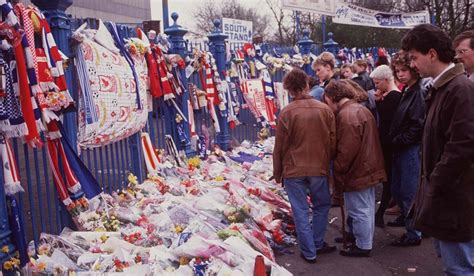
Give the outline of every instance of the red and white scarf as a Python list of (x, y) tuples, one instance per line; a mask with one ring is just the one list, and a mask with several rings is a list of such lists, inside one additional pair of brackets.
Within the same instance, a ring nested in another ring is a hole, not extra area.
[(152, 50), (158, 66), (158, 72), (160, 76), (161, 86), (164, 97), (164, 100), (169, 100), (175, 98), (168, 76), (168, 71), (165, 59), (161, 50), (158, 45), (152, 45)]
[(149, 134), (145, 132), (141, 132), (141, 141), (145, 164), (147, 169), (148, 175), (157, 175), (158, 173), (158, 165), (160, 162), (160, 160), (155, 148), (151, 141)]
[(24, 192), (24, 191), (20, 184), (20, 177), (18, 168), (12, 148), (10, 143), (8, 139), (0, 136), (0, 153), (2, 161), (3, 169), (3, 177), (5, 193), (8, 195), (13, 195), (19, 192)]

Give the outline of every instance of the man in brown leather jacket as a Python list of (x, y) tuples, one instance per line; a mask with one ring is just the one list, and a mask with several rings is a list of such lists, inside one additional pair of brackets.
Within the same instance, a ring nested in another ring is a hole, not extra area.
[(422, 145), (422, 152), (421, 181), (412, 211), (415, 228), (435, 238), (437, 242), (437, 247), (442, 259), (446, 275), (474, 275), (474, 135), (474, 84), (464, 74), (464, 70), (462, 64), (453, 64), (454, 54), (449, 36), (441, 29), (432, 25), (424, 24), (416, 27), (407, 33), (401, 42), (403, 50), (408, 51), (412, 67), (416, 68), (422, 77), (433, 77), (433, 82), (426, 98), (427, 113), (423, 132)]
[[(328, 106), (312, 98), (309, 94), (309, 88), (307, 84), (307, 76), (304, 71), (295, 68), (286, 75), (283, 82), (284, 87), (293, 98), (292, 102), (283, 109), (279, 115), (276, 132), (276, 138), (273, 156), (273, 173), (277, 183), (283, 183), (291, 205), (302, 257), (307, 262), (314, 263), (317, 255), (337, 250), (334, 246), (330, 246), (324, 242), (324, 238), (328, 221), (328, 214), (331, 204), (328, 181), (329, 162), (333, 156), (335, 149), (335, 118)], [(307, 202), (308, 190), (312, 201), (312, 223), (309, 219), (309, 206)]]
[(348, 250), (339, 252), (342, 256), (357, 257), (369, 257), (372, 247), (375, 223), (375, 186), (385, 180), (384, 160), (379, 139), (378, 131), (374, 117), (368, 109), (353, 100), (355, 94), (351, 85), (352, 80), (332, 80), (325, 89), (324, 97), (329, 106), (336, 114), (336, 133), (337, 147), (334, 163), (334, 171), (337, 191), (344, 192), (344, 201), (348, 214), (351, 219), (350, 231), (356, 242)]

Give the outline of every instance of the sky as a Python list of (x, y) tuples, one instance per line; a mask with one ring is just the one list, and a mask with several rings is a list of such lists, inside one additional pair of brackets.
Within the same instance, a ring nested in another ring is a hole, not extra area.
[[(168, 10), (171, 17), (172, 12), (177, 12), (179, 16), (178, 20), (178, 24), (188, 29), (192, 29), (194, 27), (193, 18), (193, 11), (197, 8), (202, 4), (206, 2), (206, 0), (168, 0)], [(258, 7), (263, 13), (271, 15), (271, 12), (266, 3), (265, 0), (240, 0), (238, 2), (247, 7)], [(162, 0), (151, 0), (152, 20), (162, 20)], [(223, 2), (223, 0), (213, 0), (214, 3)], [(169, 24), (171, 25), (174, 23), (170, 17), (169, 21)]]

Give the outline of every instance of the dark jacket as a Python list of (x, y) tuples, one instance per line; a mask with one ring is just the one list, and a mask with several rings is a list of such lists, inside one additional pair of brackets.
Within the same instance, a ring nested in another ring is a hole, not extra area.
[(474, 83), (468, 80), (460, 63), (453, 68), (447, 71), (435, 82), (426, 99), (427, 109), (427, 115), (424, 127), (422, 143), (422, 173), (420, 186), (414, 203), (413, 216), (415, 227), (439, 240), (454, 242), (466, 242), (474, 240), (474, 87)]
[(394, 148), (400, 148), (421, 143), (421, 139), (423, 130), (423, 126), (425, 111), (424, 95), (426, 89), (422, 88), (420, 79), (415, 84), (410, 87), (403, 90), (401, 94), (401, 98), (397, 108), (393, 116), (389, 132), (389, 136)]
[(335, 118), (333, 113), (328, 106), (314, 99), (310, 95), (305, 95), (301, 98), (295, 99), (280, 112), (278, 119), (276, 133), (276, 138), (273, 154), (273, 174), (277, 183), (280, 183), (283, 178), (310, 176), (324, 176), (328, 175), (330, 161), (334, 155), (336, 143), (335, 132)]
[(337, 190), (346, 192), (362, 190), (368, 188), (386, 180), (386, 176), (384, 168), (384, 162), (377, 127), (374, 118), (368, 109), (353, 101), (348, 101), (342, 105), (336, 117), (336, 125), (337, 147), (336, 156), (334, 162), (334, 171)]
[(328, 85), (331, 80), (338, 80), (340, 79), (338, 75), (334, 74), (329, 80), (323, 81), (321, 87), (324, 88)]
[(366, 91), (367, 91), (375, 89), (375, 86), (373, 81), (369, 76), (369, 75), (366, 71), (362, 71), (364, 72), (359, 73), (357, 77), (353, 78), (353, 80), (357, 83)]
[(376, 101), (376, 104), (378, 116), (378, 124), (380, 140), (382, 145), (383, 151), (392, 149), (392, 143), (389, 134), (390, 128), (396, 111), (401, 98), (401, 93), (395, 90), (390, 92), (385, 96), (383, 100)]

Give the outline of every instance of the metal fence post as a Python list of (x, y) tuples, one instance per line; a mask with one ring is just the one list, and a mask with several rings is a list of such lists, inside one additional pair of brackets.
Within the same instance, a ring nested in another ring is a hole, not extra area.
[(334, 54), (335, 56), (337, 53), (337, 48), (339, 44), (335, 41), (333, 39), (333, 33), (331, 32), (329, 32), (327, 36), (328, 36), (328, 40), (323, 44), (323, 47), (325, 51), (328, 51)]
[[(7, 252), (0, 251), (0, 270), (3, 266), (4, 262), (10, 259), (10, 255), (13, 255), (15, 248), (11, 240), (11, 235), (12, 233), (8, 221), (7, 206), (6, 201), (6, 197), (4, 189), (3, 172), (4, 171), (0, 170), (0, 248), (7, 246), (9, 251)], [(4, 273), (5, 275), (5, 270)]]
[[(303, 35), (301, 39), (297, 43), (300, 50), (301, 55), (304, 56), (308, 56), (309, 59), (310, 50), (314, 44), (314, 41), (309, 38), (310, 32), (308, 29), (304, 29), (302, 33)], [(311, 67), (311, 63), (305, 63), (303, 67), (303, 70), (309, 75), (314, 75), (314, 73)]]
[[(217, 69), (222, 80), (224, 79), (224, 73), (226, 69), (226, 61), (225, 40), (228, 36), (223, 33), (220, 26), (222, 22), (218, 19), (215, 19), (213, 23), (215, 27), (211, 34), (208, 35), (209, 41), (209, 49), (216, 61)], [(219, 146), (224, 150), (228, 150), (230, 147), (231, 138), (227, 121), (227, 116), (222, 116), (220, 111), (216, 110), (218, 117), (219, 125), (221, 131), (217, 135), (216, 140)]]
[[(32, 0), (31, 2), (37, 6), (44, 14), (51, 28), (51, 32), (56, 42), (58, 49), (64, 53), (67, 57), (71, 58), (70, 37), (72, 32), (70, 19), (65, 12), (67, 8), (73, 4), (73, 0), (57, 0), (53, 1), (49, 0)], [(77, 150), (77, 127), (76, 112), (69, 112), (64, 115), (63, 124), (66, 130), (69, 139), (74, 150)], [(77, 94), (74, 87), (72, 87), (73, 79), (72, 69), (68, 68), (64, 72), (68, 88), (73, 99), (77, 102)]]
[[(168, 35), (171, 44), (170, 51), (171, 53), (180, 55), (184, 60), (186, 57), (187, 49), (186, 45), (186, 41), (184, 40), (184, 36), (188, 31), (184, 28), (176, 23), (179, 16), (176, 12), (173, 12), (171, 16), (173, 20), (173, 25), (163, 31)], [(188, 121), (189, 116), (188, 104), (189, 96), (188, 85), (184, 69), (178, 69), (185, 90), (184, 91), (180, 98), (181, 103), (180, 106), (181, 110)], [(191, 144), (187, 142), (183, 149), (187, 156), (192, 156), (196, 154), (191, 148)], [(188, 138), (190, 138), (190, 131), (189, 127), (185, 127), (185, 132)]]

